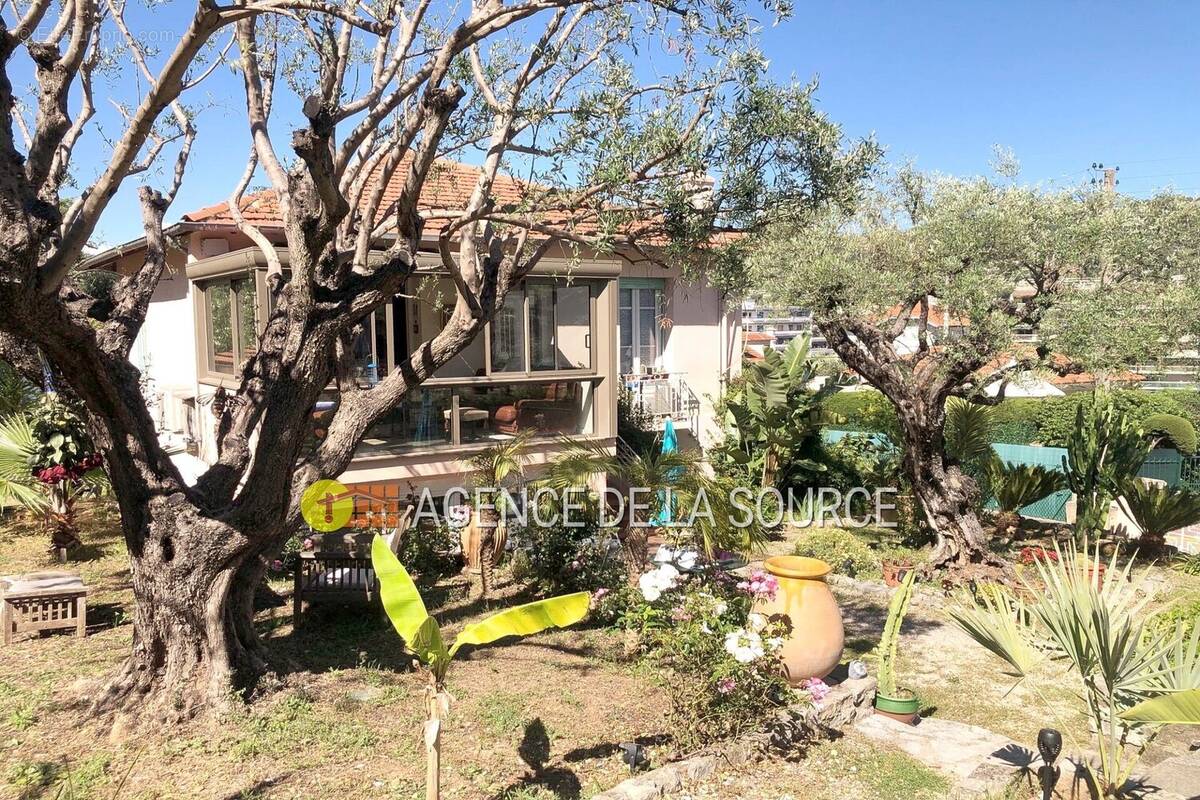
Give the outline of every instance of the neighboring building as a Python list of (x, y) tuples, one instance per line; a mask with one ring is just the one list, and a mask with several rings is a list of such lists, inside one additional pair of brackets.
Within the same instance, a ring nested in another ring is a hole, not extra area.
[[(626, 385), (659, 421), (673, 417), (684, 443), (710, 444), (719, 431), (711, 406), (727, 379), (739, 369), (742, 350), (739, 315), (728, 311), (724, 296), (714, 289), (685, 282), (679, 269), (634, 265), (614, 255), (585, 254), (576, 261), (565, 251), (548, 255), (521, 285), (513, 288), (493, 322), (467, 348), (372, 428), (342, 479), (356, 484), (393, 483), (443, 489), (464, 482), (464, 459), (487, 444), (529, 429), (545, 436), (531, 446), (532, 473), (559, 450), (559, 435), (585, 438), (615, 448), (618, 392)], [(164, 440), (210, 463), (215, 457), (215, 421), (210, 407), (218, 387), (235, 390), (241, 357), (252, 351), (269, 311), (265, 257), (237, 228), (225, 203), (186, 214), (167, 232), (184, 246), (169, 253), (170, 270), (158, 285), (131, 357), (148, 378), (153, 409)], [(363, 383), (385, 375), (420, 342), (434, 335), (444, 323), (455, 290), (436, 252), (436, 229), (431, 223), (416, 275), (392, 302), (369, 317), (354, 347)], [(477, 169), (463, 164), (442, 161), (421, 202), (433, 208), (461, 207), (474, 185)], [(264, 191), (244, 198), (241, 213), (276, 243), (286, 270), (287, 253), (274, 193)], [(140, 265), (145, 241), (139, 240), (91, 256), (84, 266), (128, 273)], [(332, 407), (332, 395), (314, 410), (315, 436)], [(515, 182), (501, 182), (497, 192), (515, 191)]]
[(786, 348), (790, 341), (800, 335), (808, 335), (812, 337), (810, 351), (815, 355), (825, 355), (832, 352), (823, 337), (813, 324), (812, 314), (809, 310), (798, 307), (772, 307), (760, 306), (753, 300), (745, 300), (742, 305), (742, 330), (747, 334), (762, 334), (769, 338), (771, 348), (780, 350)]

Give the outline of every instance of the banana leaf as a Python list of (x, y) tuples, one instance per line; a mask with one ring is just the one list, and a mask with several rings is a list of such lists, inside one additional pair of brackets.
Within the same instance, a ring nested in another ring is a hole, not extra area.
[(387, 615), (404, 642), (407, 649), (439, 676), (443, 676), (450, 658), (437, 623), (428, 613), (418, 590), (411, 578), (383, 538), (377, 534), (372, 543), (371, 555), (373, 568), (379, 581), (381, 599)]
[(537, 633), (552, 627), (565, 627), (581, 621), (588, 612), (590, 596), (586, 591), (533, 602), (502, 611), (479, 622), (466, 626), (459, 634), (450, 652), (451, 658), (462, 645), (479, 645), (486, 644), (511, 636), (522, 636)]

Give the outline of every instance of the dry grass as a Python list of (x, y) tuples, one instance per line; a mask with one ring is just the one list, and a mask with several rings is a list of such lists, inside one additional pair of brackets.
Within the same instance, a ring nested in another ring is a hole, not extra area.
[[(87, 639), (59, 635), (23, 639), (0, 651), (0, 798), (110, 798), (124, 779), (121, 798), (405, 798), (423, 796), (424, 755), (420, 745), (423, 686), (400, 653), (397, 638), (380, 616), (357, 609), (316, 608), (301, 634), (292, 632), (289, 602), (262, 609), (257, 621), (275, 652), (295, 662), (296, 671), (280, 677), (270, 692), (230, 716), (196, 722), (172, 731), (143, 728), (125, 719), (114, 725), (87, 718), (86, 695), (126, 655), (131, 643), (131, 601), (125, 555), (111, 510), (93, 509), (85, 527), (88, 549), (71, 566), (94, 588)], [(618, 782), (624, 769), (615, 752), (618, 742), (641, 737), (661, 759), (669, 748), (666, 703), (652, 681), (619, 657), (623, 649), (616, 635), (600, 630), (561, 631), (469, 655), (451, 671), (450, 688), (456, 699), (444, 736), (443, 771), (446, 798), (492, 798), (585, 797)], [(9, 518), (0, 520), (0, 569), (5, 574), (47, 567), (44, 537), (31, 525)], [(453, 629), (489, 611), (462, 597), (462, 583), (442, 585), (437, 613)], [(283, 595), (291, 586), (282, 580), (271, 587)]]

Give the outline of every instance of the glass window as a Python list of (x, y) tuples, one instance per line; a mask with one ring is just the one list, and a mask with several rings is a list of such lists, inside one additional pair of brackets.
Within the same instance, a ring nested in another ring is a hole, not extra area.
[(521, 287), (513, 287), (507, 294), (503, 306), (496, 314), (492, 324), (491, 335), (491, 367), (493, 372), (524, 372), (525, 368), (524, 291)]
[(230, 285), (228, 281), (219, 281), (208, 285), (204, 291), (208, 309), (209, 333), (209, 367), (210, 371), (233, 374), (235, 366), (233, 336), (233, 308), (231, 302)]
[(591, 345), (591, 290), (587, 284), (576, 284), (569, 286), (560, 286), (556, 288), (555, 302), (557, 367), (561, 369), (587, 369), (592, 366)]
[(621, 289), (619, 293), (619, 334), (620, 374), (629, 374), (634, 372), (634, 363), (633, 340), (634, 333), (633, 310), (633, 289)]
[(638, 292), (637, 323), (637, 344), (641, 370), (653, 369), (656, 365), (658, 353), (658, 291), (642, 289)]
[(535, 435), (571, 435), (591, 432), (592, 408), (592, 385), (586, 382), (570, 381), (469, 386), (458, 389), (459, 434), (462, 442), (473, 442), (502, 440), (526, 431)]
[(528, 283), (530, 326), (530, 353), (532, 370), (552, 370), (556, 368), (556, 358), (554, 285), (549, 283)]
[(242, 278), (232, 281), (232, 288), (237, 301), (238, 313), (237, 317), (239, 346), (243, 361), (249, 358), (257, 351), (256, 302), (256, 296), (253, 278)]

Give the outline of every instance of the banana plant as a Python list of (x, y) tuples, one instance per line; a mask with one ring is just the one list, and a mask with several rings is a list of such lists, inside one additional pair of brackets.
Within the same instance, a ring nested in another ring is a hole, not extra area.
[(816, 376), (816, 366), (809, 356), (809, 336), (795, 337), (783, 352), (767, 350), (762, 361), (745, 365), (742, 385), (731, 389), (725, 398), (725, 438), (720, 451), (729, 459), (760, 479), (762, 487), (775, 486), (781, 473), (790, 468), (824, 472), (824, 465), (812, 460), (798, 457), (794, 454), (815, 431), (814, 413), (821, 399), (833, 389), (829, 384), (815, 391), (807, 387)]
[(1123, 486), (1134, 478), (1149, 453), (1151, 443), (1145, 439), (1140, 428), (1115, 408), (1111, 400), (1103, 401), (1097, 399), (1090, 414), (1085, 415), (1082, 404), (1077, 408), (1074, 427), (1068, 445), (1068, 453), (1063, 458), (1063, 470), (1077, 499), (1076, 533), (1088, 537), (1104, 527), (1111, 502)]
[(383, 538), (377, 535), (373, 540), (371, 553), (372, 565), (380, 585), (380, 595), (385, 611), (408, 651), (416, 658), (428, 677), (425, 697), (426, 719), (424, 735), (427, 758), (426, 800), (440, 800), (440, 750), (442, 723), (448, 717), (451, 699), (445, 683), (450, 664), (462, 647), (487, 645), (508, 637), (531, 635), (550, 628), (569, 626), (581, 621), (588, 613), (590, 594), (582, 592), (542, 600), (507, 609), (464, 627), (448, 648), (438, 623), (427, 611), (416, 585)]

